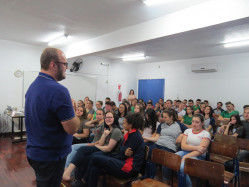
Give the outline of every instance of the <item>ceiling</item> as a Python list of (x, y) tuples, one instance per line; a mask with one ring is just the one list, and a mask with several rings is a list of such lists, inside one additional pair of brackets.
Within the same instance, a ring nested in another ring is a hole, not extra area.
[[(79, 41), (83, 41), (99, 37), (112, 32), (158, 18), (209, 0), (170, 0), (168, 4), (152, 7), (143, 6), (142, 0), (44, 0), (40, 1), (32, 0), (0, 0), (0, 39), (19, 42), (43, 47), (47, 47), (47, 42), (64, 33), (68, 34), (73, 37), (64, 45), (69, 45)], [(238, 35), (249, 38), (249, 18), (245, 18), (195, 30), (185, 32), (130, 45), (91, 54), (92, 55), (108, 58), (112, 60), (119, 60), (124, 55), (140, 52), (144, 52), (148, 58), (142, 61), (136, 61), (136, 63), (144, 63), (194, 58), (214, 56), (249, 52), (249, 47), (225, 49), (221, 44), (230, 37)]]
[(168, 3), (167, 4), (154, 7), (148, 7), (143, 4), (141, 0), (0, 0), (0, 39), (13, 41), (35, 45), (43, 47), (47, 45), (47, 42), (63, 34), (64, 33), (72, 36), (70, 40), (66, 45), (69, 45), (75, 42), (82, 41), (100, 36), (117, 30), (144, 22), (194, 5), (205, 1), (207, 0), (193, 0), (189, 1), (183, 0), (175, 0)]
[(249, 38), (249, 18), (242, 18), (244, 19), (237, 20), (203, 28), (177, 34), (139, 43), (105, 51), (94, 54), (101, 57), (108, 58), (114, 60), (121, 60), (121, 57), (129, 54), (131, 55), (137, 53), (143, 53), (148, 57), (144, 60), (134, 61), (132, 62), (139, 63), (146, 63), (177, 60), (196, 58), (225, 55), (243, 53), (249, 52), (249, 47), (224, 48), (223, 43), (231, 38)]

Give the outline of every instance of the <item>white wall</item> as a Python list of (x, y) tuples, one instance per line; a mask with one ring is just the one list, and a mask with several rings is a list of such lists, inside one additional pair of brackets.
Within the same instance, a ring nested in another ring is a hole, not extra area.
[[(130, 63), (124, 63), (116, 61), (112, 61), (104, 58), (94, 56), (91, 56), (87, 57), (82, 57), (83, 61), (83, 65), (81, 70), (78, 71), (80, 72), (75, 72), (75, 74), (79, 74), (96, 77), (97, 81), (97, 86), (96, 101), (99, 100), (105, 101), (105, 97), (109, 97), (118, 104), (118, 84), (121, 84), (121, 90), (123, 94), (123, 98), (127, 98), (130, 89), (134, 89), (136, 92), (136, 70), (136, 65), (132, 65), (132, 67)], [(77, 58), (74, 58), (69, 60), (70, 64)], [(104, 66), (100, 63), (109, 64), (109, 66)], [(81, 98), (84, 99), (85, 95)]]
[[(40, 56), (44, 48), (13, 42), (2, 40), (0, 40), (1, 67), (0, 80), (0, 104), (0, 113), (3, 113), (7, 105), (18, 108), (18, 110), (23, 110), (22, 105), (23, 77), (19, 78), (14, 76), (14, 72), (18, 69), (22, 71), (40, 71)], [(125, 96), (129, 95), (128, 94), (128, 90), (131, 88), (136, 89), (136, 66), (132, 66), (132, 67), (128, 64), (124, 64), (117, 62), (112, 62), (106, 59), (98, 57), (91, 56), (89, 57), (83, 57), (84, 63), (82, 69), (75, 74), (80, 74), (88, 76), (92, 76), (97, 78), (97, 83), (96, 100), (100, 100), (104, 101), (105, 97), (109, 96), (112, 99), (117, 102), (117, 93), (118, 89), (117, 85), (120, 84), (122, 85), (122, 90)], [(100, 65), (101, 61), (103, 63), (108, 63), (110, 67)], [(84, 99), (85, 95), (81, 97)], [(108, 72), (109, 67), (109, 74)]]
[[(248, 78), (249, 62), (249, 53), (240, 54), (223, 56), (194, 59), (179, 60), (179, 61), (162, 62), (147, 64), (139, 64), (137, 68), (138, 70), (138, 79), (148, 79), (165, 78), (165, 99), (176, 99), (177, 97), (180, 99), (189, 99), (191, 98), (195, 100), (199, 98), (203, 100), (205, 99), (209, 100), (211, 106), (216, 106), (217, 101), (221, 101), (224, 103), (227, 101), (232, 101), (235, 105), (236, 109), (242, 113), (243, 109), (242, 108), (244, 104), (249, 104), (248, 96), (249, 94)], [(214, 63), (218, 65), (218, 72), (210, 73), (195, 73), (191, 72), (191, 64), (198, 64), (201, 63)]]
[(23, 77), (18, 78), (14, 76), (14, 71), (19, 70), (40, 71), (40, 55), (43, 49), (42, 48), (15, 42), (6, 41), (4, 40), (0, 40), (0, 45), (1, 63), (0, 61), (1, 67), (0, 80), (0, 111), (1, 113), (5, 110), (7, 105), (18, 108), (18, 110), (22, 110), (22, 89)]

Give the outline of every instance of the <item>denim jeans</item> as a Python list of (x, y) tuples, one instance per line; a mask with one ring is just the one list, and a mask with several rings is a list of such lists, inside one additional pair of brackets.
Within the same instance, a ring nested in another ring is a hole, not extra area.
[(77, 152), (79, 148), (87, 145), (87, 143), (84, 143), (80, 144), (76, 144), (72, 145), (72, 149), (71, 153), (67, 156), (65, 167), (66, 169), (68, 167), (74, 157)]
[[(176, 154), (181, 156), (181, 158), (185, 155), (186, 155), (192, 152), (193, 151), (180, 151), (176, 153)], [(186, 186), (188, 187), (192, 187), (192, 183), (190, 178), (187, 174), (186, 177)], [(180, 171), (179, 170), (180, 176), (184, 176), (184, 166), (185, 162), (181, 162)], [(191, 157), (189, 158), (201, 160), (205, 160), (206, 154), (196, 157)]]

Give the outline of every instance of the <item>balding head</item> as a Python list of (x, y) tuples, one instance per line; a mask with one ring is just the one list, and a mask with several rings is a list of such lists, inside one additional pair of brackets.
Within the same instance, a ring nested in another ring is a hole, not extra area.
[(44, 50), (41, 55), (40, 61), (41, 67), (41, 69), (46, 70), (50, 69), (49, 68), (49, 65), (51, 61), (60, 61), (59, 58), (59, 57), (58, 53), (61, 52), (61, 53), (63, 52), (58, 49), (54, 48), (48, 48), (44, 49)]

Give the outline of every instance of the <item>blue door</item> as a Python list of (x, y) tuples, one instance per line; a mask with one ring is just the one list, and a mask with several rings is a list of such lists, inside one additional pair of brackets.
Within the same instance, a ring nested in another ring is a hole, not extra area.
[(159, 101), (160, 98), (163, 98), (164, 100), (164, 90), (165, 80), (163, 79), (142, 79), (144, 80), (139, 80), (138, 89), (138, 99), (142, 99), (147, 103), (150, 98), (153, 101), (153, 105), (155, 105), (155, 103)]

